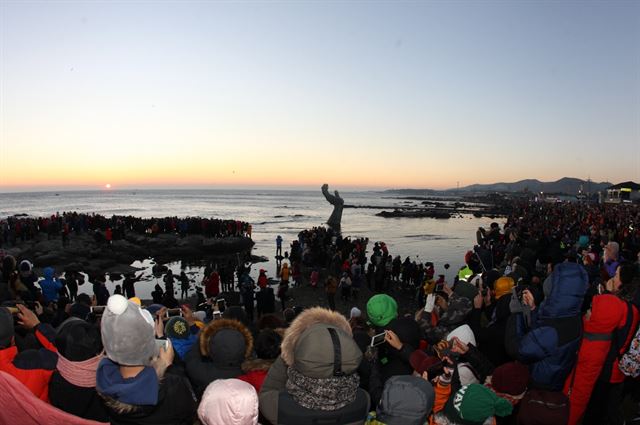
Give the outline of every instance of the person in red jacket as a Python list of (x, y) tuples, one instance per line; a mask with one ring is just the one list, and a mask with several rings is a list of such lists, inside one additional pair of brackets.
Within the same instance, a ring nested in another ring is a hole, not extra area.
[(55, 331), (50, 325), (41, 323), (35, 313), (19, 303), (16, 308), (18, 309), (17, 315), (18, 323), (28, 329), (35, 329), (35, 336), (44, 349), (29, 349), (19, 352), (15, 344), (15, 334), (13, 318), (11, 312), (6, 307), (0, 307), (0, 371), (5, 372), (13, 376), (21, 382), (36, 396), (42, 400), (49, 402), (48, 390), (51, 377), (56, 367), (58, 358), (56, 348), (54, 344), (55, 336)]
[(220, 277), (217, 271), (214, 270), (210, 275), (204, 282), (205, 286), (205, 294), (207, 298), (217, 297), (220, 291), (219, 287), (220, 281)]
[(575, 425), (584, 417), (583, 424), (599, 424), (607, 422), (613, 425), (623, 423), (621, 403), (623, 384), (625, 377), (618, 366), (619, 356), (627, 349), (638, 323), (639, 316), (636, 307), (614, 295), (607, 294), (594, 297), (590, 311), (583, 318), (584, 333), (574, 369), (565, 382), (564, 392), (570, 398), (570, 415), (568, 425)]
[(255, 341), (255, 351), (258, 358), (247, 360), (242, 364), (242, 368), (245, 373), (237, 378), (249, 383), (259, 392), (271, 366), (280, 355), (281, 352), (280, 347), (282, 340), (282, 336), (277, 332), (271, 329), (265, 329), (260, 332)]

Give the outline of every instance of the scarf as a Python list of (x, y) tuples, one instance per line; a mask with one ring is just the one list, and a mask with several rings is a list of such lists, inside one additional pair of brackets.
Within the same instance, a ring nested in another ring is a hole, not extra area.
[(357, 392), (359, 385), (359, 376), (355, 373), (350, 375), (327, 378), (312, 378), (304, 376), (300, 372), (290, 366), (287, 370), (287, 377), (286, 390), (298, 404), (305, 408), (315, 410), (334, 411), (342, 408), (355, 401)]
[(120, 372), (120, 366), (107, 358), (103, 358), (98, 367), (96, 374), (96, 387), (97, 391), (119, 402), (132, 405), (150, 405), (154, 406), (158, 404), (159, 382), (158, 377), (154, 368), (147, 366), (136, 376), (132, 378), (123, 378)]
[(60, 374), (65, 380), (73, 385), (84, 388), (95, 388), (96, 384), (96, 371), (103, 356), (102, 353), (92, 358), (82, 361), (73, 362), (65, 358), (62, 354), (58, 353), (57, 369)]

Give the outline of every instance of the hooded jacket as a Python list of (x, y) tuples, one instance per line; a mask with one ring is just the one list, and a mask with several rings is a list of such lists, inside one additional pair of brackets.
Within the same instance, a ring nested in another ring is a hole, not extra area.
[(39, 323), (35, 329), (35, 336), (44, 348), (38, 349), (30, 349), (20, 352), (15, 345), (4, 349), (0, 349), (0, 371), (6, 372), (16, 378), (26, 386), (35, 395), (42, 400), (49, 402), (49, 383), (56, 366), (58, 360), (57, 351), (54, 344), (55, 336), (55, 332), (51, 326), (47, 324)]
[(200, 404), (198, 408), (198, 415), (203, 425), (257, 425), (259, 413), (258, 408), (258, 398), (255, 389), (245, 382), (240, 381), (236, 379), (221, 379), (213, 382), (209, 385), (204, 393)]
[(511, 356), (530, 366), (532, 383), (535, 388), (559, 392), (563, 387), (565, 379), (573, 367), (582, 335), (581, 307), (588, 285), (588, 275), (582, 266), (574, 263), (562, 263), (557, 265), (549, 279), (550, 292), (538, 309), (534, 310), (531, 315), (531, 327), (527, 328), (522, 312), (513, 314), (509, 319), (505, 343), (507, 350)]
[(235, 378), (243, 374), (241, 366), (244, 361), (249, 358), (253, 350), (253, 338), (250, 331), (239, 321), (230, 319), (212, 320), (200, 333), (197, 341), (185, 357), (185, 366), (187, 375), (193, 386), (196, 393), (200, 398), (209, 383), (217, 379), (224, 379)]
[[(597, 379), (613, 383), (619, 383), (624, 381), (624, 376), (618, 366), (618, 357), (616, 356), (609, 362), (608, 356), (614, 343), (618, 346), (618, 353), (624, 352), (629, 343), (634, 330), (638, 322), (638, 313), (635, 307), (613, 295), (600, 295), (593, 298), (590, 319), (583, 319), (584, 334), (578, 355), (577, 362), (573, 372), (566, 379), (564, 392), (569, 396), (570, 404), (570, 410), (569, 425), (576, 425), (583, 415), (590, 398)], [(613, 341), (619, 338), (623, 341)]]
[(487, 318), (489, 322), (486, 327), (481, 327), (481, 321), (482, 309), (474, 309), (470, 317), (469, 323), (477, 340), (479, 350), (495, 365), (500, 365), (509, 361), (510, 359), (506, 351), (504, 342), (507, 324), (510, 314), (509, 304), (511, 299), (511, 294), (500, 297), (496, 302), (493, 311), (489, 314)]
[(134, 378), (123, 379), (119, 371), (119, 366), (108, 359), (104, 359), (97, 371), (97, 389), (103, 398), (112, 425), (146, 425), (191, 425), (195, 416), (197, 407), (196, 400), (190, 385), (185, 378), (148, 366)]
[(377, 422), (370, 421), (372, 425), (376, 423), (387, 425), (424, 425), (432, 410), (435, 398), (435, 393), (432, 385), (421, 377), (409, 376), (396, 376), (389, 379), (385, 385), (377, 412), (376, 419)]
[(309, 409), (299, 404), (287, 390), (288, 369), (292, 368), (311, 379), (327, 379), (354, 376), (362, 359), (362, 353), (351, 336), (351, 329), (345, 317), (338, 313), (319, 307), (304, 310), (292, 323), (286, 331), (281, 348), (282, 353), (269, 370), (259, 395), (261, 412), (268, 421), (275, 425), (287, 425), (291, 424), (302, 425), (317, 423), (342, 425), (363, 424), (366, 418), (370, 403), (368, 394), (360, 388), (355, 389), (353, 401), (336, 410)]
[(43, 271), (44, 280), (40, 281), (39, 283), (42, 290), (43, 296), (46, 303), (58, 300), (58, 291), (62, 288), (62, 284), (58, 279), (54, 279), (54, 269), (50, 267), (46, 267)]

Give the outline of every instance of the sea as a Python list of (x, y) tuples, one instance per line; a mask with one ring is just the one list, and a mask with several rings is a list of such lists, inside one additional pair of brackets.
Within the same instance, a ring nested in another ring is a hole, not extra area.
[[(275, 251), (277, 235), (283, 236), (283, 252), (302, 230), (324, 225), (333, 209), (319, 189), (312, 190), (116, 190), (21, 193), (0, 193), (0, 218), (22, 213), (31, 216), (49, 216), (57, 212), (72, 211), (110, 215), (129, 215), (141, 217), (192, 216), (227, 219), (237, 219), (249, 222), (253, 225), (252, 237), (255, 243), (253, 255), (267, 257), (269, 261), (253, 265), (251, 274), (256, 279), (260, 268), (267, 270), (267, 276), (274, 278), (276, 273)], [(418, 262), (433, 261), (437, 274), (445, 274), (450, 282), (463, 262), (463, 255), (475, 244), (475, 232), (479, 226), (487, 228), (494, 220), (502, 224), (503, 219), (478, 218), (468, 215), (447, 219), (421, 218), (384, 218), (375, 215), (383, 209), (390, 210), (397, 207), (418, 206), (421, 202), (387, 192), (373, 191), (340, 191), (346, 205), (381, 207), (377, 208), (344, 208), (342, 219), (342, 232), (344, 236), (369, 237), (368, 257), (375, 241), (385, 241), (392, 256), (400, 255), (403, 260), (407, 257)], [(162, 282), (151, 273), (153, 258), (134, 262), (132, 266), (141, 268), (141, 282), (136, 287), (137, 294), (148, 299), (154, 285)], [(203, 268), (183, 265), (178, 261), (167, 265), (178, 275), (183, 269), (193, 281), (199, 284), (203, 277)], [(108, 287), (111, 292), (120, 281), (108, 280)], [(82, 285), (80, 292), (90, 292), (90, 285)], [(442, 202), (455, 202), (454, 198), (440, 197)], [(443, 268), (446, 263), (451, 265), (448, 271)]]

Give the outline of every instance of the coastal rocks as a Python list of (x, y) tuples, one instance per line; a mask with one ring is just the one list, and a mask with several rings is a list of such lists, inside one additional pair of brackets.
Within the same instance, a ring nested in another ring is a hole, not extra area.
[(51, 266), (61, 271), (67, 270), (124, 274), (139, 270), (129, 265), (135, 261), (153, 258), (160, 264), (179, 260), (194, 261), (206, 260), (215, 257), (234, 255), (238, 253), (249, 253), (254, 243), (249, 237), (206, 238), (200, 235), (193, 235), (182, 237), (176, 234), (165, 234), (154, 236), (127, 234), (125, 239), (115, 240), (110, 245), (102, 240), (98, 240), (89, 234), (71, 234), (67, 245), (63, 247), (61, 239), (48, 239), (46, 235), (40, 233), (35, 239), (23, 242), (5, 250), (18, 259), (30, 259), (37, 268)]
[(409, 210), (401, 209), (396, 209), (393, 211), (382, 211), (376, 214), (378, 216), (389, 218), (401, 217), (406, 218), (425, 218), (448, 219), (452, 216), (450, 212), (438, 210), (413, 209)]

